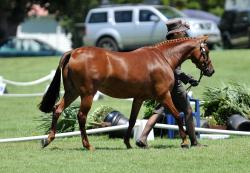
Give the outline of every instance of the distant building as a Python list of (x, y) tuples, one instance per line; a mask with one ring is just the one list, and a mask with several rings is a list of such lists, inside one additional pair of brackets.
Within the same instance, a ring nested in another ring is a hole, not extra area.
[(49, 44), (53, 47), (59, 50), (64, 52), (69, 50), (72, 48), (71, 35), (70, 33), (66, 33), (64, 30), (54, 18), (49, 16), (45, 16), (47, 17), (31, 17), (18, 26), (17, 33), (17, 37), (24, 38), (35, 38), (40, 40)]

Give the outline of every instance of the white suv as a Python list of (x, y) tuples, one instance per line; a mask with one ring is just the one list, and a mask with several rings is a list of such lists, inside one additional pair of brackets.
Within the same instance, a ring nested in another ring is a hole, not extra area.
[(117, 51), (118, 50), (123, 50), (134, 49), (143, 46), (148, 45), (164, 40), (166, 36), (167, 32), (167, 28), (165, 24), (169, 18), (184, 18), (190, 25), (190, 30), (188, 30), (188, 35), (192, 37), (203, 35), (209, 35), (209, 44), (217, 44), (221, 42), (221, 37), (220, 32), (217, 26), (214, 22), (207, 20), (202, 20), (191, 18), (187, 18), (184, 14), (177, 10), (171, 7), (160, 6), (144, 5), (123, 5), (121, 6), (109, 6), (92, 9), (88, 12), (85, 22), (85, 26), (84, 45), (89, 46), (95, 46)]

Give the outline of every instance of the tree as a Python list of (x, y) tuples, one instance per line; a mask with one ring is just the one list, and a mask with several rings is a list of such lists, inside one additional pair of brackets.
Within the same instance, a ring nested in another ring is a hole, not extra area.
[(50, 14), (53, 14), (58, 20), (64, 22), (61, 22), (64, 27), (71, 32), (73, 32), (74, 24), (78, 22), (83, 22), (88, 10), (100, 4), (100, 0), (1, 0), (0, 7), (0, 42), (11, 36), (16, 36), (17, 27), (20, 23), (24, 21), (27, 16), (28, 12), (31, 8), (33, 4), (39, 4), (49, 10)]
[(162, 0), (162, 3), (165, 5), (169, 5), (175, 7), (179, 9), (183, 9), (187, 8), (194, 9), (201, 9), (201, 10), (210, 12), (216, 15), (221, 16), (224, 10), (224, 6), (225, 0), (219, 0), (221, 1), (215, 0)]
[(16, 35), (17, 26), (25, 19), (27, 12), (30, 9), (31, 5), (29, 0), (1, 0), (0, 7), (0, 41), (1, 41), (7, 38), (7, 37)]

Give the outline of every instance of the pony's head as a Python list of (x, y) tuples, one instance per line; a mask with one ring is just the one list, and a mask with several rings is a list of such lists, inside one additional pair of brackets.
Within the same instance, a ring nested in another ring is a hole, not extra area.
[(192, 62), (196, 64), (197, 68), (199, 68), (205, 76), (212, 76), (214, 72), (214, 69), (211, 61), (209, 55), (209, 50), (206, 42), (208, 38), (208, 36), (203, 36), (196, 39), (198, 40), (196, 48), (192, 51), (191, 56), (191, 58)]

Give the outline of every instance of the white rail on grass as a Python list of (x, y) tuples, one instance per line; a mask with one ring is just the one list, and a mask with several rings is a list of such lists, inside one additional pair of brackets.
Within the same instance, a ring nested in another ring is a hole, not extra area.
[[(116, 131), (129, 128), (128, 127), (128, 125), (121, 125), (117, 126), (107, 127), (94, 129), (86, 130), (86, 133), (89, 134), (103, 133), (105, 132)], [(42, 136), (38, 136), (24, 137), (16, 138), (0, 139), (0, 143), (15, 142), (22, 142), (26, 141), (39, 140), (45, 139), (49, 136), (47, 135), (40, 135)], [(64, 133), (56, 134), (56, 138), (65, 137), (78, 136), (80, 135), (80, 131), (75, 131), (73, 132), (68, 132)], [(139, 125), (138, 122), (135, 126), (136, 127), (140, 126)]]
[[(223, 134), (236, 135), (243, 135), (250, 136), (250, 132), (241, 131), (223, 130), (214, 129), (200, 128), (196, 127), (195, 130), (196, 132), (207, 133)], [(0, 139), (0, 143), (15, 142), (20, 142), (45, 139), (47, 138), (47, 135), (43, 135), (41, 136), (34, 136), (28, 137), (12, 138)], [(86, 130), (87, 134), (103, 133), (105, 132), (116, 131), (120, 130), (127, 129), (128, 125), (127, 123), (127, 125), (123, 125), (94, 129)], [(143, 128), (144, 128), (146, 120), (137, 120), (134, 130), (134, 139), (138, 139), (141, 134)], [(155, 128), (169, 129), (174, 130), (178, 130), (178, 126), (174, 125), (162, 124), (157, 123), (155, 126)], [(78, 131), (74, 131), (76, 132), (71, 132), (56, 134), (56, 137), (63, 137), (76, 136), (80, 135), (80, 132)]]
[[(226, 130), (215, 129), (203, 128), (195, 127), (195, 130), (196, 132), (205, 133), (222, 134), (235, 135), (243, 135), (250, 136), (250, 132), (242, 131)], [(158, 124), (158, 123), (153, 127), (157, 128), (166, 129), (174, 130), (178, 130), (178, 126), (174, 125), (162, 124)]]

